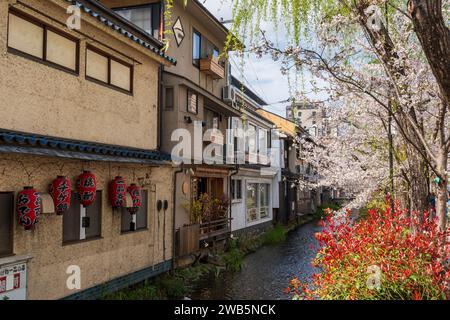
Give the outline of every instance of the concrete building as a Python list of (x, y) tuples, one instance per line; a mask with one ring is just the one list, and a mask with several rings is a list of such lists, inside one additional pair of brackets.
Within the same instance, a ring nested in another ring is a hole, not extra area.
[(313, 104), (299, 103), (294, 104), (286, 107), (286, 118), (291, 121), (295, 123), (300, 127), (306, 131), (313, 137), (320, 137), (327, 134), (327, 119), (325, 110), (323, 104), (319, 103)]
[(280, 116), (260, 108), (257, 112), (262, 116), (274, 123), (277, 129), (280, 133), (281, 177), (279, 181), (279, 208), (278, 213), (274, 218), (276, 222), (286, 224), (294, 220), (299, 216), (315, 212), (317, 206), (321, 204), (320, 190), (313, 191), (303, 188), (300, 184), (300, 180), (315, 179), (317, 174), (310, 165), (302, 156), (302, 150), (303, 146), (299, 143), (299, 138), (313, 139), (305, 130), (294, 123)]
[[(157, 39), (129, 23), (111, 10), (92, 0), (78, 0), (81, 11), (80, 28), (69, 29), (66, 22), (72, 15), (66, 12), (72, 1), (56, 0), (38, 0), (16, 1), (11, 0), (0, 3), (0, 290), (0, 299), (23, 299), (94, 298), (138, 282), (171, 268), (173, 255), (173, 172), (169, 155), (158, 151), (158, 79), (162, 65), (169, 66), (177, 62), (161, 51), (163, 44)], [(85, 170), (91, 171), (97, 179), (96, 200), (91, 206), (83, 209), (75, 192), (71, 194), (72, 204), (63, 215), (56, 215), (47, 187), (58, 176), (65, 176), (71, 180), (74, 188), (76, 178)], [(133, 218), (124, 208), (114, 210), (110, 202), (109, 183), (120, 174), (129, 184), (136, 183), (142, 188), (142, 206)], [(42, 214), (33, 229), (27, 231), (20, 225), (16, 208), (17, 194), (25, 186), (34, 186), (42, 196)]]
[(232, 129), (243, 129), (251, 133), (247, 141), (243, 141), (248, 147), (244, 148), (244, 158), (246, 162), (237, 166), (238, 170), (233, 174), (231, 182), (231, 197), (232, 201), (231, 216), (232, 220), (231, 227), (233, 234), (240, 234), (246, 232), (259, 232), (272, 226), (274, 217), (279, 209), (279, 181), (281, 177), (279, 168), (270, 167), (272, 140), (272, 135), (276, 126), (256, 111), (267, 104), (251, 90), (233, 76), (231, 82), (235, 98), (232, 103), (240, 107), (243, 114), (241, 118), (232, 118)]

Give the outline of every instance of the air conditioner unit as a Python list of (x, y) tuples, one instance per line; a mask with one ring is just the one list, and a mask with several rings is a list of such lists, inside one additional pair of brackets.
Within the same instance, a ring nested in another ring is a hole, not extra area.
[(228, 103), (234, 104), (236, 101), (236, 92), (234, 87), (232, 86), (225, 86), (223, 89), (223, 100)]

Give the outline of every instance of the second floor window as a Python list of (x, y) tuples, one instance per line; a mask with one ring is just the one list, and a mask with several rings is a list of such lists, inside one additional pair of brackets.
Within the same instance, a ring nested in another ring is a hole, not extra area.
[(201, 46), (202, 48), (201, 39), (201, 34), (195, 30), (193, 32), (193, 38), (192, 42), (193, 46), (193, 64), (199, 68), (201, 56)]
[(160, 38), (160, 4), (158, 3), (134, 7), (118, 8), (113, 10), (124, 18), (128, 20), (149, 34), (158, 39)]
[(19, 53), (27, 57), (42, 61), (48, 64), (73, 72), (78, 72), (78, 61), (79, 43), (76, 39), (27, 16), (14, 12), (10, 12), (8, 26), (8, 48), (14, 52)]
[(132, 92), (132, 66), (119, 61), (114, 58), (93, 48), (88, 48), (86, 51), (86, 77), (93, 80), (101, 82), (130, 93)]

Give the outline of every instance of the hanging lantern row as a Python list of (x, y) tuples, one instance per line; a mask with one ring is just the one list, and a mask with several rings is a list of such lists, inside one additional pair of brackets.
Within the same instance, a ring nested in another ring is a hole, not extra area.
[(17, 211), (19, 219), (19, 224), (23, 226), (27, 230), (31, 230), (38, 221), (40, 215), (42, 211), (42, 199), (38, 191), (32, 187), (24, 187), (24, 189), (18, 193), (17, 200)]
[[(124, 208), (126, 207), (130, 214), (136, 214), (142, 206), (142, 195), (141, 188), (135, 184), (127, 186), (126, 182), (122, 177), (118, 176), (110, 183), (110, 200), (113, 208)], [(31, 230), (38, 221), (39, 217), (42, 212), (42, 198), (39, 192), (32, 187), (24, 187), (24, 189), (18, 193), (17, 200), (17, 211), (20, 225), (24, 226), (25, 230)], [(61, 215), (70, 209), (71, 204), (72, 184), (69, 178), (62, 176), (58, 176), (49, 186), (49, 193), (52, 198), (56, 214)], [(76, 186), (77, 190), (77, 194), (81, 204), (85, 207), (92, 205), (96, 199), (97, 183), (96, 176), (92, 173), (88, 171), (84, 171), (77, 179)], [(126, 196), (129, 192), (133, 203), (127, 207)]]

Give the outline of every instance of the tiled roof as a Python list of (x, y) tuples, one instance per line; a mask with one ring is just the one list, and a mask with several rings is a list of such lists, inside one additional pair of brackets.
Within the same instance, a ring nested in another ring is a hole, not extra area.
[[(121, 18), (113, 11), (107, 8), (102, 6), (96, 2), (97, 10), (95, 10), (85, 4), (75, 0), (63, 0), (80, 8), (81, 10), (95, 18), (113, 30), (119, 33), (151, 51), (156, 54), (173, 64), (177, 63), (176, 59), (172, 58), (167, 55), (161, 49), (162, 45), (159, 48), (146, 41), (141, 38), (147, 38), (154, 42), (160, 42), (154, 38), (150, 35), (141, 36), (137, 37), (135, 33), (131, 33), (130, 30), (134, 31), (142, 34), (140, 30), (128, 23), (126, 28), (122, 26), (96, 11), (101, 11), (100, 10), (104, 11), (109, 15), (114, 17), (120, 20)], [(88, 2), (93, 2), (93, 0), (88, 0)]]
[(25, 133), (21, 133), (10, 131), (0, 129), (0, 145), (4, 144), (11, 145), (18, 145), (48, 149), (57, 149), (61, 150), (95, 154), (109, 156), (113, 156), (127, 158), (145, 159), (158, 162), (171, 161), (171, 156), (168, 154), (160, 152), (156, 150), (148, 150), (110, 145), (73, 140)]
[(298, 128), (295, 123), (292, 122), (282, 117), (262, 109), (258, 109), (257, 111), (258, 113), (272, 122), (284, 133), (292, 137), (296, 137), (298, 134)]

